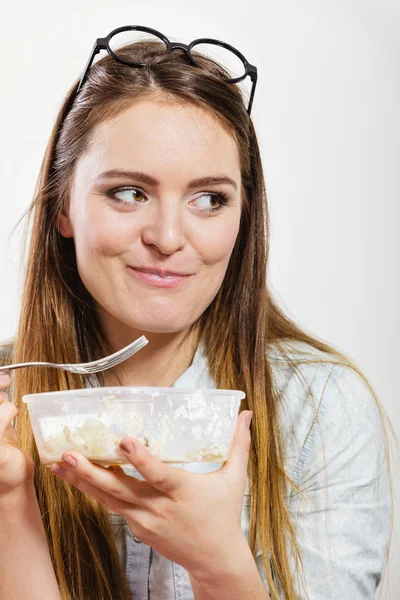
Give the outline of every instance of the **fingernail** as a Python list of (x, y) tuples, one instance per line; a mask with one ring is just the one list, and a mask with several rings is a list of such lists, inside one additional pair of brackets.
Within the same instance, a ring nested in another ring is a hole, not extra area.
[(64, 473), (66, 471), (59, 465), (54, 463), (49, 466), (50, 471), (56, 475)]
[(250, 426), (252, 418), (252, 411), (247, 411), (247, 414), (246, 414), (244, 419), (246, 427), (249, 428), (250, 428)]
[(63, 462), (64, 462), (68, 465), (72, 467), (76, 467), (77, 463), (76, 459), (73, 457), (69, 455), (63, 458)]
[(134, 446), (132, 442), (129, 440), (124, 441), (120, 442), (120, 448), (126, 453), (132, 453), (134, 450)]

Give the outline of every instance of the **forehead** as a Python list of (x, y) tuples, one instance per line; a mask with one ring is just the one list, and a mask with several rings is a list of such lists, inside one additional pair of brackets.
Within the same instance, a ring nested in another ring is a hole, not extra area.
[(98, 126), (93, 135), (88, 150), (78, 163), (78, 170), (90, 177), (94, 176), (106, 168), (122, 168), (147, 171), (151, 169), (154, 176), (158, 179), (176, 176), (191, 179), (198, 176), (222, 173), (238, 180), (240, 176), (239, 154), (235, 140), (221, 124), (208, 112), (196, 106), (184, 102), (146, 99), (137, 102), (110, 120), (104, 122)]

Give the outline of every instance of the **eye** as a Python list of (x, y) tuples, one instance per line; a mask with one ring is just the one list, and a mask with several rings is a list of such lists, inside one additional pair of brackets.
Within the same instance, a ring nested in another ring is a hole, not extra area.
[(228, 203), (230, 199), (227, 195), (222, 192), (207, 192), (197, 197), (196, 201), (200, 201), (200, 210), (206, 212), (215, 213), (221, 210)]
[(125, 187), (123, 188), (117, 188), (107, 191), (106, 194), (113, 202), (128, 205), (134, 205), (137, 203), (141, 203), (147, 198), (144, 192), (140, 188), (132, 187)]
[(131, 203), (132, 201), (137, 202), (142, 202), (145, 198), (144, 192), (137, 188), (127, 188), (121, 189), (116, 191), (113, 196), (118, 200), (127, 203)]
[[(147, 195), (141, 188), (130, 186), (115, 188), (105, 192), (105, 195), (114, 203), (119, 205), (132, 206), (143, 203), (147, 201)], [(202, 212), (215, 213), (219, 212), (229, 202), (230, 198), (223, 192), (203, 192), (191, 203), (196, 202), (199, 210)]]

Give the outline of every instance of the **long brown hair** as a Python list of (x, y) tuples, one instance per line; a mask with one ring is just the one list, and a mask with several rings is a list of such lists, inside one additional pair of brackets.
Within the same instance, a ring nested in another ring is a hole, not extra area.
[[(62, 238), (56, 227), (60, 211), (68, 204), (70, 187), (76, 163), (87, 148), (95, 128), (146, 95), (160, 94), (177, 102), (194, 104), (212, 113), (234, 138), (239, 149), (244, 195), (240, 229), (224, 280), (218, 294), (194, 326), (204, 339), (211, 374), (218, 388), (243, 389), (247, 395), (240, 409), (253, 409), (252, 438), (249, 466), (249, 477), (251, 489), (249, 543), (254, 555), (258, 546), (263, 550), (264, 569), (273, 600), (279, 598), (277, 582), (287, 600), (297, 600), (297, 577), (301, 584), (301, 558), (294, 529), (285, 502), (284, 493), (289, 480), (284, 469), (284, 451), (279, 420), (280, 395), (275, 385), (267, 348), (279, 347), (284, 355), (287, 342), (302, 341), (317, 352), (321, 361), (351, 364), (343, 354), (304, 331), (278, 307), (267, 285), (269, 219), (263, 172), (255, 130), (246, 112), (241, 91), (237, 86), (223, 82), (223, 69), (205, 57), (197, 57), (202, 66), (194, 67), (181, 51), (166, 55), (157, 43), (141, 42), (122, 48), (127, 59), (133, 54), (147, 64), (145, 68), (132, 68), (119, 64), (108, 55), (92, 66), (89, 77), (79, 95), (74, 99), (75, 82), (66, 97), (53, 129), (42, 164), (33, 201), (28, 212), (33, 219), (19, 327), (10, 358), (14, 362), (33, 361), (80, 362), (94, 359), (111, 350), (100, 329), (93, 303), (78, 274), (73, 240)], [(106, 508), (56, 477), (39, 461), (25, 404), (20, 401), (24, 394), (85, 387), (84, 377), (59, 371), (32, 368), (13, 372), (12, 396), (19, 409), (16, 426), (21, 446), (35, 461), (35, 487), (63, 600), (126, 600), (131, 597), (120, 564)], [(289, 551), (295, 557), (296, 573), (290, 570)]]

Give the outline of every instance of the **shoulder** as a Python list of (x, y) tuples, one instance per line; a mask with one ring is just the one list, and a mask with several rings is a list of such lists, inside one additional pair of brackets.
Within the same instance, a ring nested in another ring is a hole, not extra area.
[[(0, 343), (0, 372), (2, 366), (8, 365), (12, 363), (12, 357), (14, 344), (14, 340), (8, 340)], [(11, 402), (14, 402), (13, 395), (13, 385), (12, 380), (8, 388), (3, 389), (8, 395)]]
[(378, 402), (366, 378), (349, 364), (335, 356), (329, 356), (302, 345), (291, 348), (286, 358), (285, 352), (275, 351), (271, 364), (281, 396), (282, 431), (284, 439), (285, 469), (294, 486), (288, 482), (285, 497), (301, 553), (309, 598), (373, 598), (384, 568), (391, 529), (392, 496), (390, 486), (390, 466), (387, 461), (384, 429)]
[(0, 342), (0, 366), (9, 364), (12, 354), (15, 341), (13, 340), (6, 340), (8, 341)]
[(268, 351), (275, 385), (280, 398), (280, 412), (282, 435), (289, 474), (297, 484), (306, 474), (307, 466), (318, 458), (319, 454), (326, 454), (327, 459), (335, 453), (343, 450), (342, 459), (351, 447), (355, 453), (363, 448), (366, 457), (368, 445), (375, 448), (382, 446), (382, 420), (380, 410), (372, 388), (362, 372), (358, 372), (350, 363), (345, 363), (340, 357), (317, 350), (307, 344), (292, 342), (288, 346), (279, 349), (275, 347)]
[(338, 409), (353, 413), (371, 413), (376, 414), (377, 403), (375, 399), (373, 389), (364, 373), (349, 361), (345, 361), (338, 355), (324, 353), (302, 342), (294, 342), (284, 348), (273, 347), (267, 351), (270, 361), (274, 383), (281, 398), (283, 408), (294, 411), (298, 410), (302, 411), (308, 406), (318, 410)]

